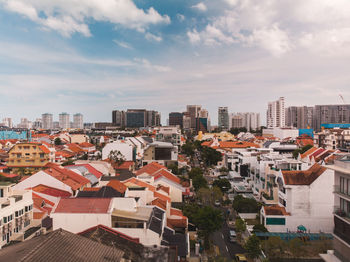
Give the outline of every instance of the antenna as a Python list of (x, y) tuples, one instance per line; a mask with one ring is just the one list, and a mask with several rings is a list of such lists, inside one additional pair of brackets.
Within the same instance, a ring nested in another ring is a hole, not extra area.
[(342, 95), (343, 94), (339, 94), (339, 96), (343, 102), (345, 105), (346, 103)]

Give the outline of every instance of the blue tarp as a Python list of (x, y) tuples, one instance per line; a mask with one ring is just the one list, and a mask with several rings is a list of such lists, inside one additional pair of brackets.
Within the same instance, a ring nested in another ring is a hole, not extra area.
[(289, 232), (291, 233), (275, 232), (277, 233), (269, 232), (255, 232), (256, 236), (261, 237), (270, 237), (275, 236), (279, 237), (283, 240), (290, 240), (296, 238), (303, 238), (307, 240), (317, 240), (326, 238), (327, 239), (333, 239), (333, 235), (328, 233), (295, 233)]

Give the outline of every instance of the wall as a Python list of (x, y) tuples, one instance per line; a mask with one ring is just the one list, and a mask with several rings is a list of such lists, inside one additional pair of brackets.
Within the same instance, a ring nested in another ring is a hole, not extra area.
[(89, 228), (96, 226), (100, 224), (111, 228), (111, 214), (105, 213), (107, 214), (89, 213), (91, 214), (71, 213), (51, 213), (50, 217), (53, 219), (53, 230), (61, 228), (70, 232), (75, 233), (79, 233)]
[(131, 237), (140, 239), (140, 243), (147, 246), (154, 245), (160, 245), (161, 239), (160, 241), (160, 236), (156, 233), (155, 232), (148, 229), (134, 228), (112, 228)]
[(133, 161), (133, 147), (129, 144), (127, 142), (115, 141), (117, 142), (110, 143), (105, 146), (102, 151), (102, 160), (103, 160), (107, 159), (110, 152), (114, 150), (120, 151), (125, 158), (126, 161)]
[(46, 185), (52, 187), (63, 190), (73, 193), (71, 187), (58, 180), (42, 171), (39, 171), (39, 172), (29, 177), (23, 181), (17, 184), (12, 189), (21, 190), (33, 187), (40, 184)]

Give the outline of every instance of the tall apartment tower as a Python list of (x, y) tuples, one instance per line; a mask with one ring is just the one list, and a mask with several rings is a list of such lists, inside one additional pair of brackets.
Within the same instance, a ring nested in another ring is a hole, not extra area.
[(268, 103), (267, 116), (267, 127), (269, 128), (280, 127), (282, 128), (286, 126), (285, 117), (285, 101), (284, 97), (280, 97), (277, 101), (270, 102)]
[(62, 112), (64, 113), (59, 114), (59, 127), (62, 129), (69, 129), (70, 127), (70, 115), (68, 113)]
[(315, 105), (314, 112), (314, 121), (313, 126), (318, 132), (321, 128), (321, 124), (333, 124), (350, 123), (350, 105)]
[(73, 117), (73, 127), (79, 129), (84, 129), (83, 115), (80, 113), (76, 113), (78, 114), (74, 114)]
[(2, 121), (3, 125), (9, 127), (9, 128), (13, 128), (13, 125), (12, 118), (4, 118)]
[(113, 110), (112, 113), (112, 121), (113, 125), (121, 128), (125, 128), (126, 124), (126, 116), (125, 111), (115, 110)]
[(312, 107), (303, 106), (299, 107), (294, 106), (286, 108), (286, 126), (291, 127), (295, 127), (299, 129), (305, 129), (309, 127), (311, 128), (313, 124), (314, 108)]
[(219, 107), (218, 110), (218, 127), (223, 130), (228, 130), (229, 128), (229, 120), (228, 107)]
[(53, 129), (53, 115), (48, 113), (44, 113), (46, 114), (42, 114), (42, 128), (46, 130), (50, 130)]
[(197, 123), (196, 119), (198, 116), (198, 112), (201, 110), (202, 106), (200, 105), (187, 105), (187, 111), (190, 118), (190, 128), (195, 129), (196, 129)]

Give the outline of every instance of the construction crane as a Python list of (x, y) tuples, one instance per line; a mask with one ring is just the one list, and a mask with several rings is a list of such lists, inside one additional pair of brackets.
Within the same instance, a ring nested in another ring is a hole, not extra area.
[(339, 94), (340, 97), (344, 104), (346, 104), (346, 103), (342, 95), (343, 94)]

